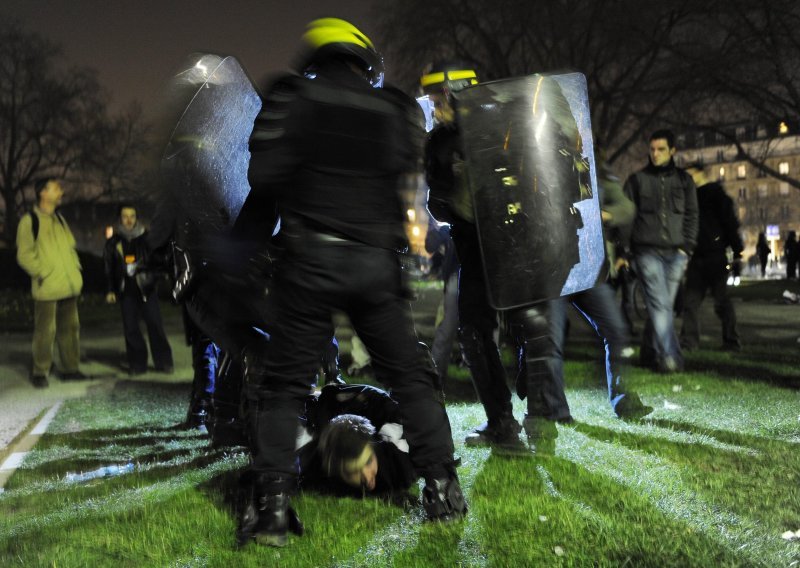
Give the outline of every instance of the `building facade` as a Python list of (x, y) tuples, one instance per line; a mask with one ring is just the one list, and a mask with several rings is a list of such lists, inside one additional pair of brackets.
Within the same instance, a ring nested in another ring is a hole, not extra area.
[[(748, 259), (754, 255), (759, 233), (764, 232), (769, 240), (774, 260), (783, 257), (783, 246), (790, 230), (800, 233), (800, 189), (768, 175), (757, 165), (747, 161), (734, 144), (727, 142), (724, 137), (706, 132), (680, 134), (675, 142), (679, 150), (676, 162), (683, 166), (697, 162), (703, 163), (708, 179), (719, 181), (735, 203), (741, 225), (741, 232), (745, 247), (744, 258)], [(800, 137), (796, 128), (791, 128), (784, 122), (776, 128), (741, 126), (735, 128), (736, 139), (741, 143), (747, 153), (770, 168), (794, 179), (800, 179)]]

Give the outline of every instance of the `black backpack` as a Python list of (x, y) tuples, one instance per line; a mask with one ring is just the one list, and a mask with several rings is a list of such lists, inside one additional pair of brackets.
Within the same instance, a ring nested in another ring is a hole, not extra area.
[[(32, 208), (29, 212), (31, 217), (31, 227), (34, 239), (35, 242), (38, 238), (39, 228), (39, 220), (38, 215)], [(64, 226), (65, 222), (63, 218), (60, 213), (56, 212), (55, 215), (61, 225)]]

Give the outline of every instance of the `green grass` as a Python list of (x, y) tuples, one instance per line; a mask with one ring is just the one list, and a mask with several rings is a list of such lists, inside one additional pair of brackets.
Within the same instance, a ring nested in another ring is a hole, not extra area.
[[(309, 531), (282, 550), (266, 549), (252, 544), (240, 551), (234, 546), (236, 477), (247, 461), (243, 454), (209, 449), (204, 439), (179, 428), (186, 398), (185, 385), (120, 381), (114, 388), (84, 399), (68, 401), (0, 498), (0, 566), (569, 566), (789, 566), (800, 561), (800, 543), (781, 540), (783, 531), (800, 529), (800, 465), (799, 392), (782, 387), (703, 372), (663, 376), (635, 370), (630, 380), (656, 409), (651, 419), (631, 424), (615, 420), (600, 390), (575, 379), (568, 393), (577, 423), (561, 428), (555, 456), (510, 456), (461, 446), (464, 434), (482, 420), (482, 409), (474, 402), (452, 403), (448, 408), (462, 465), (460, 473), (471, 507), (466, 521), (444, 526), (424, 523), (418, 506), (407, 511), (375, 499), (352, 500), (305, 492), (294, 502)], [(66, 483), (64, 474), (131, 460), (137, 465), (133, 474), (79, 484)], [(595, 373), (593, 363), (581, 359), (580, 345), (567, 366), (567, 377), (586, 377)], [(463, 381), (454, 367), (454, 383)]]
[[(800, 542), (781, 539), (783, 532), (800, 530), (800, 349), (792, 340), (750, 342), (741, 353), (731, 354), (702, 348), (687, 355), (687, 372), (666, 376), (632, 368), (626, 379), (656, 411), (643, 422), (622, 422), (613, 417), (600, 384), (596, 345), (576, 328), (568, 346), (566, 372), (569, 399), (576, 424), (560, 426), (555, 455), (510, 455), (462, 445), (464, 434), (485, 420), (465, 370), (452, 366), (447, 387), (449, 413), (461, 465), (459, 473), (471, 508), (465, 521), (447, 525), (425, 524), (419, 505), (406, 509), (375, 499), (357, 500), (305, 492), (293, 501), (308, 531), (284, 549), (270, 549), (251, 544), (240, 550), (235, 547), (235, 487), (247, 460), (242, 452), (210, 449), (205, 439), (181, 428), (189, 385), (121, 380), (84, 398), (65, 402), (53, 423), (0, 495), (0, 566), (326, 566), (346, 567), (421, 566), (800, 566)], [(130, 461), (137, 465), (134, 473), (80, 484), (66, 483), (65, 473)], [(746, 291), (746, 302), (773, 302), (776, 284), (759, 282)], [(798, 307), (787, 306), (786, 321), (763, 326), (792, 326)], [(524, 414), (524, 403), (515, 399), (515, 415)], [(752, 324), (749, 335), (760, 337)]]

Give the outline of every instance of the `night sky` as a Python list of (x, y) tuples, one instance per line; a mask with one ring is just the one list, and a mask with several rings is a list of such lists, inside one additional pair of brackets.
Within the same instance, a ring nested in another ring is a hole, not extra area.
[(299, 39), (307, 22), (317, 17), (332, 16), (350, 20), (378, 44), (370, 17), (371, 0), (37, 0), (4, 0), (0, 5), (0, 17), (10, 16), (20, 21), (24, 28), (34, 31), (62, 46), (68, 64), (97, 69), (100, 83), (112, 93), (113, 108), (120, 109), (133, 100), (140, 100), (148, 110), (154, 103), (160, 86), (186, 55), (195, 51), (206, 51), (236, 56), (254, 80), (259, 84), (268, 73), (279, 71), (289, 65), (300, 44)]

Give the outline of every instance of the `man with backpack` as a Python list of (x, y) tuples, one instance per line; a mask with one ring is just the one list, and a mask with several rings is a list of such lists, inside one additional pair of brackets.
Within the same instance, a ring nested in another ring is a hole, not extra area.
[(17, 233), (17, 262), (31, 277), (34, 303), (33, 362), (31, 376), (31, 381), (36, 388), (48, 387), (48, 377), (53, 361), (53, 342), (58, 344), (61, 365), (60, 374), (62, 380), (74, 380), (87, 378), (79, 370), (80, 347), (79, 338), (79, 321), (77, 303), (83, 285), (80, 262), (76, 250), (76, 241), (65, 220), (56, 210), (64, 193), (59, 180), (51, 177), (38, 180), (35, 184), (37, 203), (32, 210), (21, 218)]

